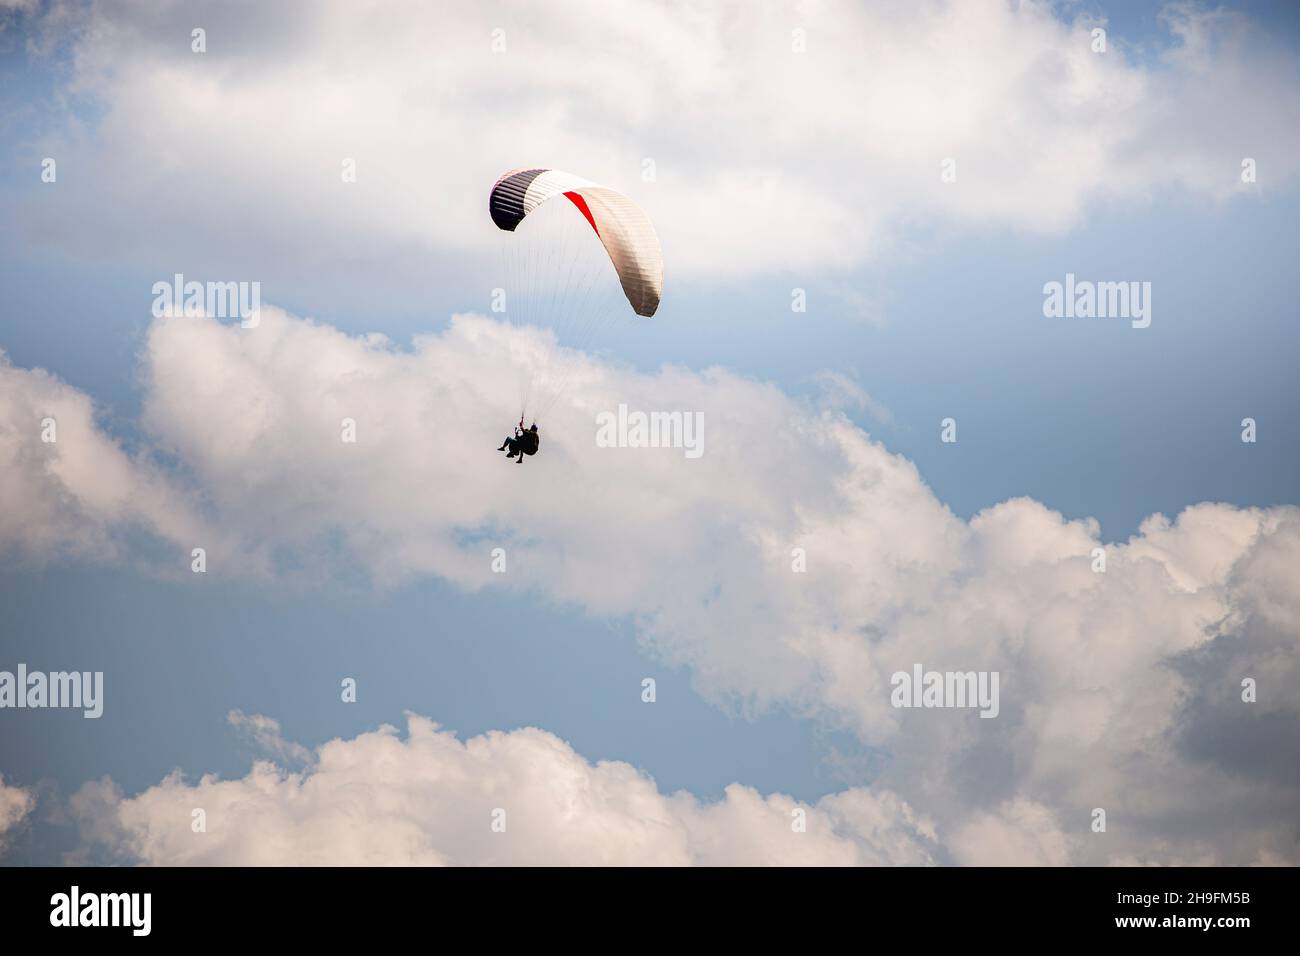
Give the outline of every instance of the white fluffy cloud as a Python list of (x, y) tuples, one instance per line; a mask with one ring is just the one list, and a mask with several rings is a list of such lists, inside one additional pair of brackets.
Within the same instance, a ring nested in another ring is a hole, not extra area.
[(0, 352), (0, 556), (21, 561), (42, 561), (60, 555), (112, 560), (126, 555), (127, 538), (133, 531), (175, 542), (197, 544), (212, 540), (189, 500), (145, 458), (132, 456), (99, 428), (93, 403), (88, 396), (43, 371), (15, 368), (5, 354)]
[[(688, 793), (661, 794), (653, 781), (622, 761), (588, 763), (556, 736), (532, 728), (490, 733), (462, 742), (427, 719), (411, 715), (405, 739), (392, 727), (322, 745), (310, 770), (289, 774), (269, 762), (257, 762), (246, 777), (225, 782), (208, 776), (191, 785), (175, 774), (135, 797), (123, 798), (108, 780), (86, 785), (72, 801), (90, 837), (129, 859), (157, 865), (575, 865), (914, 864), (931, 862), (932, 830), (893, 795), (854, 790), (826, 798), (814, 806), (733, 784), (718, 802), (702, 803)], [(195, 833), (190, 824), (196, 807), (206, 811), (206, 832)]]
[[(131, 255), (167, 276), (180, 261), (255, 279), (272, 263), (279, 281), (332, 274), (401, 283), (405, 294), (434, 270), (479, 269), (494, 236), (484, 208), (487, 188), (508, 167), (554, 165), (627, 188), (648, 208), (669, 251), (669, 280), (754, 276), (787, 269), (805, 275), (859, 265), (915, 224), (1056, 232), (1073, 226), (1091, 201), (1139, 201), (1168, 188), (1223, 199), (1242, 189), (1240, 161), (1255, 158), (1265, 185), (1291, 179), (1300, 153), (1297, 59), (1244, 16), (1175, 3), (1160, 17), (1167, 44), (1153, 51), (1112, 29), (1106, 53), (1092, 52), (1091, 22), (1046, 3), (969, 0), (960, 3), (746, 2), (557, 2), (459, 5), (453, 17), (439, 4), (390, 4), (381, 15), (343, 0), (331, 2), (91, 5), (78, 31), (58, 4), (52, 14), (72, 47), (71, 102), (95, 104), (97, 122), (69, 121), (31, 149), (60, 161), (60, 184), (31, 198), (21, 219), (27, 236), (94, 256)], [(207, 53), (190, 52), (190, 30), (207, 30)], [(950, 157), (957, 163), (956, 183), (941, 182), (940, 163)], [(343, 160), (356, 160), (357, 182), (342, 183)], [(492, 52), (494, 30), (504, 30), (505, 52)], [(795, 30), (804, 30), (807, 53), (794, 52)], [(647, 161), (654, 162), (654, 182), (641, 178)]]
[[(340, 561), (365, 567), (381, 585), (433, 574), (469, 589), (510, 588), (601, 615), (632, 616), (646, 645), (668, 661), (689, 665), (700, 692), (729, 706), (785, 708), (846, 729), (891, 755), (873, 786), (898, 795), (914, 813), (934, 821), (943, 859), (1070, 862), (1295, 859), (1292, 812), (1300, 791), (1293, 760), (1299, 735), (1300, 510), (1201, 504), (1172, 520), (1153, 515), (1128, 542), (1101, 542), (1093, 521), (1068, 521), (1031, 499), (1012, 499), (963, 522), (934, 497), (910, 462), (890, 453), (839, 414), (720, 370), (635, 373), (567, 352), (574, 383), (546, 424), (542, 453), (520, 468), (491, 452), (513, 411), (514, 363), (530, 363), (543, 334), (468, 315), (403, 352), (376, 337), (351, 337), (267, 307), (255, 330), (181, 316), (156, 321), (144, 349), (145, 429), (197, 487), (238, 560), (209, 562), (209, 574), (238, 575), (288, 557), (295, 574), (329, 576)], [(970, 711), (894, 709), (889, 677), (918, 663), (930, 669), (1000, 673), (1000, 715), (988, 721)], [(623, 402), (633, 408), (702, 411), (705, 453), (694, 461), (675, 449), (597, 448), (594, 416)], [(491, 550), (506, 549), (508, 573), (491, 573)], [(1261, 688), (1257, 704), (1239, 699), (1246, 677)], [(345, 417), (357, 423), (356, 444), (339, 440)], [(1107, 833), (1089, 831), (1096, 808), (1107, 813)], [(792, 570), (795, 548), (806, 553), (807, 572)], [(1093, 570), (1096, 548), (1106, 549), (1106, 572)], [(1007, 827), (1024, 831), (1023, 840), (1001, 839)]]

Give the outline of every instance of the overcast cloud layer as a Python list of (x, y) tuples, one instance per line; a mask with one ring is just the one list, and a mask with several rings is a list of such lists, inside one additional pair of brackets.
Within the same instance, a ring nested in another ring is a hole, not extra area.
[[(909, 462), (890, 453), (837, 412), (838, 391), (825, 409), (720, 370), (636, 373), (567, 352), (574, 383), (547, 427), (547, 452), (525, 465), (530, 495), (518, 495), (519, 472), (492, 455), (465, 455), (510, 416), (516, 363), (543, 346), (543, 333), (468, 315), (407, 351), (267, 309), (254, 330), (193, 316), (157, 319), (142, 354), (149, 453), (177, 462), (151, 513), (141, 516), (130, 494), (95, 500), (87, 449), (122, 468), (124, 486), (164, 482), (147, 458), (128, 459), (88, 422), (86, 399), (39, 372), (0, 370), (8, 439), (0, 494), (74, 527), (89, 512), (107, 541), (128, 526), (160, 537), (184, 574), (194, 547), (210, 548), (208, 574), (281, 578), (309, 586), (361, 566), (382, 586), (431, 574), (469, 589), (512, 588), (598, 615), (632, 616), (645, 643), (666, 661), (688, 664), (699, 691), (726, 707), (785, 708), (848, 730), (890, 755), (870, 794), (843, 793), (891, 816), (885, 830), (909, 833), (924, 818), (938, 842), (915, 853), (961, 862), (1294, 862), (1300, 610), (1300, 510), (1202, 504), (1173, 519), (1155, 515), (1131, 541), (1100, 543), (1094, 521), (1068, 521), (1029, 498), (1008, 501), (963, 522), (937, 501)], [(271, 792), (257, 827), (288, 827), (283, 841), (229, 837), (204, 850), (160, 832), (178, 824), (168, 804), (185, 785), (174, 779), (120, 807), (121, 845), (156, 863), (200, 853), (304, 853), (301, 829), (329, 825), (335, 763), (323, 758), (306, 778), (282, 778), (264, 767), (225, 787)], [(890, 674), (919, 664), (939, 670), (996, 670), (1002, 675), (1000, 716), (983, 720), (972, 711), (902, 711), (889, 706)], [(424, 771), (426, 737), (446, 756), (483, 749), (476, 766), (514, 780), (507, 746), (413, 733), (405, 744), (386, 734), (328, 745), (326, 752), (383, 762), (377, 777), (400, 789)], [(595, 415), (618, 406), (703, 412), (704, 456), (688, 460), (680, 449), (597, 448)], [(635, 830), (632, 795), (677, 807), (629, 768), (593, 770), (552, 737), (530, 731), (499, 738), (564, 756), (579, 773), (618, 781), (596, 803)], [(80, 536), (7, 523), (0, 548), (37, 558), (93, 551)], [(494, 846), (448, 844), (432, 819), (412, 852), (434, 859), (496, 859)], [(631, 836), (618, 859), (714, 859), (691, 840), (665, 847)], [(76, 426), (45, 445), (34, 417), (56, 395)], [(872, 837), (836, 824), (846, 859), (877, 859)], [(392, 846), (387, 828), (413, 825), (376, 810), (374, 847)], [(1240, 702), (1241, 680), (1259, 681), (1259, 703)], [(318, 811), (292, 797), (303, 786), (322, 794)], [(1092, 809), (1107, 810), (1107, 834), (1089, 833)], [(507, 573), (491, 572), (494, 547), (506, 549)], [(340, 441), (343, 419), (356, 420), (357, 443)], [(259, 718), (240, 720), (255, 738), (269, 739)], [(807, 572), (793, 571), (793, 548), (806, 552)], [(1094, 572), (1094, 549), (1105, 546), (1106, 572)], [(544, 851), (530, 842), (518, 860)], [(733, 814), (734, 793), (716, 813)]]

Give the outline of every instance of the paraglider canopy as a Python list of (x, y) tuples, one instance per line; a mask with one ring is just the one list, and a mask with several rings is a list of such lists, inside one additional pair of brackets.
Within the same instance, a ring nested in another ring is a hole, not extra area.
[(611, 260), (629, 304), (639, 316), (654, 316), (661, 298), (663, 283), (663, 257), (658, 237), (649, 219), (637, 204), (618, 191), (558, 170), (535, 168), (509, 171), (497, 181), (490, 194), (489, 208), (493, 221), (500, 229), (513, 232), (526, 217), (548, 200), (561, 195), (575, 206), (598, 236)]

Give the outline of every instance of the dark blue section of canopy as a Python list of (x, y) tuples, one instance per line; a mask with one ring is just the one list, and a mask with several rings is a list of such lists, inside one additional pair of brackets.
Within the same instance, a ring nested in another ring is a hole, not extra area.
[(496, 225), (502, 230), (513, 231), (525, 216), (523, 202), (528, 187), (536, 177), (547, 170), (543, 169), (532, 169), (516, 172), (502, 179), (491, 192), (489, 204), (491, 217)]

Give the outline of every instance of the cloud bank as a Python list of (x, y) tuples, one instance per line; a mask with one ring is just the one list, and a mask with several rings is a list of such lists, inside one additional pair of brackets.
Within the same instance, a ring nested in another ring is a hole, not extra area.
[[(426, 718), (410, 715), (404, 739), (393, 726), (321, 746), (311, 770), (291, 774), (261, 761), (242, 779), (224, 781), (206, 776), (192, 786), (175, 774), (135, 797), (123, 798), (107, 780), (86, 785), (73, 799), (74, 809), (91, 838), (125, 859), (156, 865), (614, 865), (908, 864), (930, 862), (931, 831), (894, 796), (855, 789), (808, 806), (781, 795), (762, 796), (748, 786), (732, 785), (721, 800), (704, 804), (688, 793), (661, 794), (650, 779), (622, 761), (588, 763), (558, 737), (534, 728), (484, 734), (462, 742)], [(206, 831), (197, 832), (189, 825), (195, 808), (206, 811)]]
[(0, 458), (5, 472), (0, 479), (0, 556), (13, 561), (41, 562), (57, 556), (112, 560), (127, 560), (131, 542), (142, 535), (176, 541), (205, 539), (202, 521), (189, 498), (146, 457), (132, 455), (99, 427), (92, 399), (43, 370), (17, 369), (0, 350)]
[[(431, 575), (471, 590), (504, 588), (602, 616), (631, 617), (645, 646), (668, 662), (687, 665), (700, 692), (725, 707), (747, 711), (781, 708), (847, 731), (888, 755), (869, 792), (893, 800), (894, 827), (925, 818), (937, 834), (932, 857), (950, 862), (1296, 862), (1293, 809), (1300, 794), (1299, 763), (1300, 510), (1201, 504), (1176, 517), (1152, 516), (1128, 542), (1101, 542), (1095, 521), (1070, 521), (1030, 498), (1006, 501), (963, 522), (934, 497), (910, 462), (889, 452), (828, 405), (821, 407), (719, 369), (641, 374), (560, 349), (574, 383), (545, 427), (544, 452), (521, 469), (491, 452), (512, 415), (516, 370), (547, 347), (544, 334), (466, 314), (406, 352), (377, 336), (356, 337), (266, 307), (255, 330), (201, 318), (167, 317), (153, 323), (143, 354), (144, 426), (157, 457), (174, 462), (153, 524), (186, 569), (190, 550), (218, 527), (223, 545), (207, 573), (321, 581), (360, 567), (381, 587)], [(688, 460), (679, 449), (600, 448), (594, 440), (596, 414), (622, 403), (632, 408), (700, 411), (705, 421), (705, 455)], [(936, 670), (999, 672), (1000, 716), (987, 721), (972, 711), (891, 708), (890, 675), (917, 665)], [(33, 397), (67, 390), (43, 374), (8, 369), (0, 420), (27, 421), (43, 406)], [(59, 474), (27, 465), (0, 471), (0, 495), (64, 495)], [(37, 538), (16, 524), (0, 543), (57, 556), (76, 535)], [(111, 441), (88, 426), (58, 454), (121, 456)], [(13, 428), (6, 466), (42, 455), (36, 429)], [(100, 519), (106, 531), (137, 518), (134, 496), (122, 494)], [(201, 500), (202, 523), (171, 516), (164, 503)], [(257, 768), (239, 787), (263, 785), (277, 774)], [(492, 549), (505, 549), (506, 573), (492, 571)], [(1107, 812), (1106, 833), (1089, 829), (1097, 808)], [(342, 441), (345, 418), (356, 422), (356, 443)], [(1241, 699), (1247, 678), (1259, 687), (1256, 703)], [(254, 738), (276, 730), (253, 722)]]

